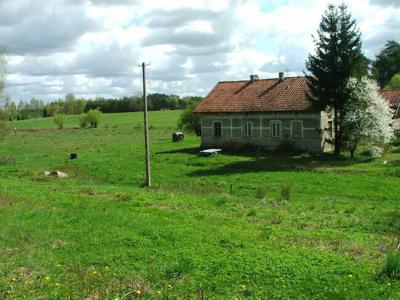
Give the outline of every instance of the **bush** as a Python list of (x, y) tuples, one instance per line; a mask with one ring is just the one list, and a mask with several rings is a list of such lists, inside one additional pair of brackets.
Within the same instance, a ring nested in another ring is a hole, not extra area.
[(56, 124), (59, 129), (63, 129), (65, 121), (65, 116), (62, 114), (56, 114), (53, 119), (55, 124)]
[(88, 124), (87, 116), (88, 115), (84, 114), (80, 116), (79, 120), (79, 124), (80, 128), (86, 128)]
[(88, 126), (88, 124), (90, 128), (97, 128), (99, 123), (102, 121), (103, 117), (103, 116), (102, 112), (96, 109), (95, 110), (91, 109), (86, 114), (81, 116), (79, 120), (80, 126), (82, 128), (84, 128)]
[(196, 106), (192, 104), (189, 108), (182, 112), (178, 122), (178, 127), (182, 130), (186, 132), (194, 132), (197, 136), (201, 136), (201, 132), (200, 115), (198, 114), (193, 112)]
[(3, 121), (0, 120), (0, 141), (6, 136), (10, 133), (11, 128), (9, 122)]
[(382, 271), (381, 272), (381, 277), (387, 277), (387, 278), (399, 280), (400, 278), (400, 255), (399, 251), (394, 251), (389, 253), (386, 259), (385, 264)]
[(393, 145), (391, 146), (400, 146), (400, 137), (397, 137), (393, 139), (391, 144)]
[(376, 145), (371, 145), (365, 150), (361, 152), (362, 155), (367, 156), (374, 157), (378, 157), (382, 156), (384, 152), (384, 148)]
[(94, 110), (89, 110), (86, 115), (87, 115), (87, 120), (90, 125), (91, 128), (97, 128), (99, 123), (102, 121), (103, 116), (102, 112), (96, 109)]

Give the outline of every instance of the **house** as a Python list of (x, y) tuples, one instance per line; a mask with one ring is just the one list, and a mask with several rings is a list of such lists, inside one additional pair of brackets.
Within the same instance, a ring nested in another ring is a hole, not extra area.
[(196, 108), (195, 112), (201, 114), (201, 142), (203, 147), (228, 147), (234, 145), (244, 145), (249, 144), (272, 150), (282, 148), (294, 148), (314, 152), (319, 152), (331, 149), (331, 145), (328, 141), (333, 138), (332, 117), (326, 112), (314, 109), (307, 96), (308, 86), (306, 77), (284, 77), (284, 73), (279, 73), (279, 77), (274, 79), (261, 79), (256, 75), (251, 75), (250, 80), (238, 81), (227, 81), (219, 82)]
[(381, 91), (381, 95), (388, 103), (390, 107), (394, 112), (393, 120), (393, 124), (394, 130), (396, 135), (400, 136), (400, 88), (396, 88), (398, 89), (391, 89), (383, 90)]
[(398, 89), (392, 89), (382, 90), (380, 93), (382, 97), (386, 100), (389, 105), (390, 108), (395, 112), (394, 117), (395, 118), (400, 118), (400, 108), (399, 110), (400, 102), (400, 88), (396, 88)]

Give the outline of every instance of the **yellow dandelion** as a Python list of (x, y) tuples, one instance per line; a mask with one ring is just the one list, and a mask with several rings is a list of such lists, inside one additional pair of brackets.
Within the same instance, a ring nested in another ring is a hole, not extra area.
[(240, 285), (241, 290), (242, 289), (246, 289), (246, 285), (242, 284), (244, 285)]
[(15, 276), (13, 279), (12, 277), (12, 281), (14, 281), (15, 283), (16, 279)]
[(348, 277), (351, 278), (353, 277), (352, 274), (349, 274)]
[(49, 275), (48, 277), (47, 275), (45, 278), (46, 281), (49, 281), (50, 279)]
[(136, 293), (137, 295), (141, 295), (142, 293), (142, 291), (141, 290), (137, 290)]
[(115, 297), (114, 300), (120, 300), (120, 298), (119, 297)]
[(109, 270), (109, 267), (107, 266), (104, 267), (106, 268), (104, 269)]
[(159, 290), (157, 291), (156, 292), (157, 295), (161, 295), (161, 291)]
[(97, 274), (97, 271), (93, 271), (92, 274), (94, 276), (98, 275)]

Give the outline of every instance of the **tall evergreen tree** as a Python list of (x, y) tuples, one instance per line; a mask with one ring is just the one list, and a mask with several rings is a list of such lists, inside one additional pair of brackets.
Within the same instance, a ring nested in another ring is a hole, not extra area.
[(346, 94), (346, 85), (350, 77), (360, 75), (360, 66), (363, 62), (361, 35), (356, 25), (356, 22), (348, 11), (345, 4), (337, 6), (330, 4), (322, 17), (317, 33), (318, 37), (314, 37), (315, 49), (315, 54), (309, 54), (306, 67), (309, 72), (306, 76), (310, 90), (309, 98), (314, 102), (315, 106), (322, 110), (328, 109), (332, 109), (334, 114), (334, 144), (335, 154), (340, 154), (342, 144), (341, 139), (340, 123), (343, 116), (342, 111), (348, 98)]
[(396, 73), (400, 73), (400, 44), (397, 42), (392, 40), (388, 41), (382, 51), (377, 55), (375, 60), (373, 63), (373, 67), (372, 72), (374, 77), (378, 82), (381, 88), (384, 88), (386, 84), (388, 84), (392, 78)]

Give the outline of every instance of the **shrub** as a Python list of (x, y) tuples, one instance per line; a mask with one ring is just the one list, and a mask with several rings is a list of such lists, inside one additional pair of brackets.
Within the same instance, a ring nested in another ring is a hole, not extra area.
[(55, 124), (56, 124), (59, 129), (63, 129), (65, 121), (65, 116), (62, 114), (56, 114), (55, 116), (54, 114), (54, 119), (53, 119)]
[(88, 124), (89, 124), (91, 128), (97, 128), (99, 123), (102, 121), (103, 116), (102, 112), (96, 109), (94, 110), (89, 110), (86, 115)]
[(196, 135), (199, 136), (201, 135), (200, 115), (193, 112), (196, 106), (194, 105), (190, 105), (186, 110), (182, 112), (178, 122), (178, 127), (182, 130), (188, 132), (195, 132)]
[(381, 277), (387, 277), (387, 278), (399, 280), (400, 278), (400, 255), (399, 251), (394, 251), (389, 253), (386, 259), (385, 264), (382, 271), (381, 272)]
[(90, 128), (97, 128), (99, 123), (102, 121), (103, 116), (102, 112), (96, 109), (94, 110), (91, 109), (85, 114), (81, 116), (79, 120), (80, 126), (82, 128), (84, 128), (88, 126), (88, 124)]
[(371, 145), (365, 150), (360, 153), (365, 156), (375, 157), (379, 157), (383, 155), (384, 149), (385, 148), (375, 145)]
[(79, 120), (79, 124), (80, 128), (84, 128), (87, 127), (88, 123), (87, 116), (88, 115), (84, 114), (80, 116)]
[(397, 137), (393, 139), (391, 144), (393, 145), (391, 146), (400, 146), (400, 137)]
[(11, 129), (9, 122), (3, 121), (0, 120), (0, 140), (6, 136), (7, 135), (8, 135)]

